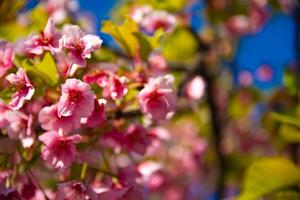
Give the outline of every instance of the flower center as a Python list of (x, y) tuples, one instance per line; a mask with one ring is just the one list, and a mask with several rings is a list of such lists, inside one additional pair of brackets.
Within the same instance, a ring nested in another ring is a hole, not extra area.
[(83, 51), (85, 47), (84, 48), (84, 43), (82, 41), (78, 41), (74, 43), (74, 49), (75, 47), (76, 51), (81, 52)]
[(71, 90), (69, 93), (69, 100), (72, 102), (76, 102), (80, 100), (81, 95), (78, 91), (74, 90)]

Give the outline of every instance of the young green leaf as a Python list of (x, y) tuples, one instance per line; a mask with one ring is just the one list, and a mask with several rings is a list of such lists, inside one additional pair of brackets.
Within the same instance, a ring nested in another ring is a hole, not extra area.
[(131, 19), (127, 18), (123, 23), (124, 24), (118, 25), (115, 24), (111, 21), (107, 21), (103, 22), (101, 31), (105, 33), (110, 34), (117, 42), (129, 55), (133, 56), (135, 55), (139, 45), (138, 42), (137, 38), (133, 35), (134, 32), (138, 32), (139, 30), (137, 24)]
[(57, 70), (55, 62), (53, 58), (50, 53), (46, 53), (41, 62), (35, 65), (32, 65), (26, 60), (25, 59), (22, 65), (25, 69), (28, 72), (36, 75), (40, 78), (47, 84), (51, 86), (55, 85), (57, 84), (59, 80), (59, 76)]
[(299, 184), (300, 182), (300, 169), (296, 166), (290, 161), (286, 159), (282, 158), (263, 158), (265, 159), (258, 160), (251, 164), (246, 173), (243, 185), (243, 189), (241, 195), (236, 199), (241, 200), (256, 200), (274, 191)]

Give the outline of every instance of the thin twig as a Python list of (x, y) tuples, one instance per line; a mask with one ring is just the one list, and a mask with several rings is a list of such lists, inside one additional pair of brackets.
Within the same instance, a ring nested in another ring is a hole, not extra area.
[(39, 189), (42, 193), (46, 200), (50, 200), (48, 196), (46, 194), (44, 190), (40, 184), (38, 180), (32, 172), (31, 169), (27, 169), (26, 174), (27, 172), (27, 176), (31, 179), (31, 181), (35, 183), (35, 184)]

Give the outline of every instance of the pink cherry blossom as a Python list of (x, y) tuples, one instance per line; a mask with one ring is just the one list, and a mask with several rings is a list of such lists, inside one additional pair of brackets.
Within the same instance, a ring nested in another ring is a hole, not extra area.
[(60, 40), (60, 46), (69, 50), (69, 56), (74, 64), (83, 67), (87, 66), (86, 65), (86, 58), (90, 58), (91, 57), (91, 53), (101, 47), (102, 41), (98, 36), (93, 35), (84, 33), (80, 28), (79, 26), (73, 25), (65, 25), (63, 29), (63, 35), (61, 39)]
[(0, 41), (0, 78), (11, 68), (13, 67), (14, 52), (13, 47), (10, 43), (4, 41)]
[(134, 7), (132, 10), (130, 14), (130, 16), (135, 22), (140, 23), (146, 15), (150, 13), (153, 10), (151, 6), (145, 5), (147, 6), (142, 6)]
[(65, 84), (62, 85), (62, 95), (59, 100), (57, 109), (58, 111), (58, 116), (60, 117), (64, 116), (65, 117), (73, 115), (77, 115), (79, 118), (83, 117), (87, 117), (93, 112), (94, 108), (94, 97), (95, 95), (91, 89), (90, 85), (87, 84), (77, 79), (67, 79), (65, 83)]
[(191, 99), (194, 100), (198, 100), (204, 95), (205, 89), (205, 83), (202, 77), (200, 76), (195, 76), (191, 81), (187, 83), (185, 90), (186, 96)]
[(24, 199), (20, 194), (17, 189), (18, 188), (6, 188), (1, 182), (0, 187), (0, 199), (3, 200), (24, 200)]
[(8, 123), (5, 117), (5, 112), (10, 110), (9, 106), (7, 105), (0, 99), (0, 128), (5, 128), (8, 124)]
[(94, 128), (102, 124), (106, 119), (105, 108), (106, 100), (102, 99), (97, 100), (96, 98), (94, 101), (94, 110), (91, 115), (87, 118), (82, 118), (81, 121), (84, 125), (90, 127), (90, 128)]
[(52, 17), (54, 21), (58, 23), (62, 23), (66, 18), (68, 16), (68, 12), (76, 12), (74, 11), (78, 10), (78, 2), (75, 0), (45, 0), (41, 2), (44, 4), (46, 12), (48, 13), (48, 15)]
[(127, 80), (124, 76), (122, 76), (120, 77), (113, 74), (110, 74), (109, 79), (106, 86), (104, 87), (103, 96), (107, 98), (109, 98), (109, 97), (114, 100), (119, 99), (121, 99), (127, 94), (128, 90), (126, 86)]
[(81, 141), (81, 136), (79, 135), (65, 136), (60, 132), (54, 131), (49, 131), (39, 136), (39, 140), (46, 146), (42, 149), (42, 158), (47, 162), (53, 167), (56, 169), (65, 169), (69, 167), (74, 161), (77, 153), (76, 151), (75, 144)]
[(35, 136), (32, 125), (33, 123), (33, 116), (24, 114), (23, 112), (10, 110), (11, 111), (7, 111), (4, 113), (4, 117), (7, 122), (7, 126), (5, 127), (7, 131), (9, 138), (13, 140), (16, 140), (20, 139), (24, 148), (27, 148), (33, 145), (34, 140)]
[(59, 129), (62, 129), (63, 131), (68, 133), (68, 132), (72, 131), (72, 130), (80, 127), (80, 118), (75, 115), (67, 116), (63, 116), (59, 117), (58, 114), (57, 108), (57, 104), (53, 104), (55, 105), (44, 107), (39, 113), (38, 117), (40, 124), (41, 122), (41, 126), (44, 130), (51, 131), (59, 131)]
[(172, 88), (172, 83), (173, 79), (171, 75), (166, 75), (166, 76), (153, 79), (150, 79), (149, 81), (141, 91), (140, 91), (138, 96), (141, 107), (142, 112), (149, 115), (152, 119), (159, 121), (160, 120), (166, 119), (171, 114), (175, 112), (176, 108), (176, 95)]
[(13, 108), (11, 109), (17, 110), (21, 108), (25, 102), (27, 100), (31, 100), (35, 90), (33, 86), (30, 81), (25, 72), (22, 68), (19, 68), (16, 74), (11, 74), (7, 75), (6, 79), (13, 85), (15, 86), (16, 90), (17, 91), (13, 94), (12, 99), (10, 103), (10, 106)]
[(148, 59), (149, 64), (152, 69), (158, 71), (164, 71), (168, 68), (166, 60), (164, 58), (161, 53), (160, 53), (154, 52), (156, 53), (151, 53)]
[(72, 67), (72, 63), (69, 57), (68, 57), (62, 52), (58, 52), (55, 54), (55, 58), (57, 62), (57, 68), (59, 73), (61, 77), (66, 78), (67, 78), (68, 75), (72, 75), (71, 72)]
[(97, 70), (97, 71), (85, 74), (83, 78), (84, 81), (89, 84), (92, 84), (96, 83), (100, 87), (104, 87), (108, 85), (109, 77), (109, 73), (105, 72), (107, 71), (101, 70)]
[(96, 192), (88, 185), (77, 181), (70, 181), (72, 182), (68, 182), (60, 184), (59, 183), (57, 194), (55, 200), (98, 200)]
[(95, 83), (101, 87), (104, 88), (103, 92), (103, 96), (106, 98), (110, 98), (114, 100), (119, 99), (121, 99), (127, 94), (128, 90), (126, 84), (128, 81), (127, 77), (121, 76), (121, 77), (109, 71), (105, 70), (100, 70), (95, 72), (91, 73), (85, 75), (83, 79), (88, 83), (91, 84)]
[(124, 136), (124, 140), (123, 144), (124, 148), (128, 151), (131, 151), (141, 155), (144, 155), (146, 152), (148, 147), (151, 143), (151, 139), (149, 135), (148, 136), (148, 132), (144, 127), (134, 124), (133, 124), (129, 126)]
[(53, 54), (59, 50), (59, 45), (60, 33), (56, 31), (54, 22), (50, 17), (49, 19), (44, 30), (40, 34), (32, 36), (31, 38), (24, 43), (25, 45), (25, 51), (32, 54), (39, 55), (43, 54), (44, 51), (49, 51)]
[(271, 81), (274, 75), (273, 73), (274, 73), (272, 66), (271, 66), (267, 64), (262, 64), (261, 67), (260, 65), (256, 71), (256, 73), (257, 79), (263, 82), (266, 82)]
[(152, 34), (157, 30), (161, 28), (162, 29), (167, 32), (169, 32), (173, 30), (177, 24), (178, 23), (176, 17), (173, 15), (168, 13), (168, 12), (160, 10), (155, 10), (146, 15), (141, 21), (140, 24), (141, 28), (147, 32), (148, 33)]

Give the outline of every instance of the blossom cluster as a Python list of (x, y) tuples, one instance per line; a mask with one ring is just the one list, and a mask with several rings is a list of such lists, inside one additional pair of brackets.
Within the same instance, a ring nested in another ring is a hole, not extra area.
[[(61, 14), (59, 10), (51, 12), (55, 17), (49, 19), (43, 31), (12, 43), (5, 41), (1, 41), (0, 50), (0, 61), (1, 91), (8, 91), (6, 98), (0, 100), (0, 126), (3, 137), (17, 145), (19, 151), (14, 150), (10, 153), (16, 157), (9, 164), (20, 166), (25, 163), (29, 163), (34, 157), (41, 158), (43, 167), (56, 173), (60, 182), (54, 191), (38, 188), (31, 175), (19, 175), (23, 181), (18, 181), (19, 187), (11, 187), (11, 179), (15, 172), (8, 165), (1, 175), (1, 183), (0, 198), (27, 199), (43, 199), (49, 196), (58, 200), (73, 199), (142, 199), (145, 194), (144, 190), (136, 180), (146, 176), (142, 174), (140, 169), (142, 165), (134, 162), (127, 166), (128, 161), (120, 156), (126, 154), (131, 155), (140, 159), (147, 154), (166, 136), (159, 135), (159, 131), (150, 130), (147, 123), (141, 123), (135, 120), (122, 119), (122, 114), (127, 115), (123, 109), (132, 105), (138, 105), (140, 112), (146, 119), (154, 124), (170, 119), (177, 109), (176, 93), (173, 87), (174, 77), (166, 73), (167, 64), (163, 57), (160, 53), (154, 52), (149, 56), (147, 69), (137, 75), (135, 66), (130, 70), (122, 73), (121, 64), (115, 63), (98, 63), (93, 61), (93, 52), (101, 50), (102, 40), (99, 36), (85, 33), (79, 26), (67, 24), (61, 28), (57, 28), (56, 24)], [(91, 169), (98, 169), (92, 165), (100, 157), (100, 163), (106, 163), (104, 175), (100, 180), (96, 179), (90, 184), (68, 178), (74, 165), (81, 165)], [(55, 63), (58, 76), (57, 83), (47, 85), (42, 74), (36, 74), (32, 73), (36, 65), (49, 55)], [(166, 17), (166, 22), (156, 22), (160, 15), (166, 15), (166, 13), (151, 13), (141, 24), (142, 29), (148, 32), (152, 32), (163, 26), (166, 32), (175, 21), (172, 17)], [(106, 157), (112, 155), (120, 157), (122, 164), (117, 164)], [(145, 164), (146, 175), (153, 166)], [(132, 98), (128, 97), (131, 90), (138, 94)], [(97, 159), (92, 158), (92, 152), (97, 153)], [(117, 116), (121, 112), (121, 119)], [(155, 163), (154, 168), (159, 168)], [(111, 152), (108, 156), (105, 152)]]

